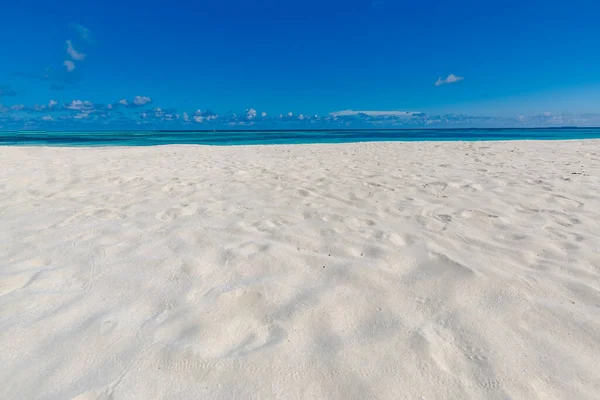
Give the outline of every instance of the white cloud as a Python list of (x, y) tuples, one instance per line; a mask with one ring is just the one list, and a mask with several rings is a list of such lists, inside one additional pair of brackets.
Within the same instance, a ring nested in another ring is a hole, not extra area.
[(257, 115), (257, 111), (255, 109), (251, 108), (246, 110), (246, 118), (249, 119), (254, 119)]
[(117, 102), (121, 105), (127, 106), (128, 105), (128, 101), (126, 99), (122, 99)]
[(52, 116), (46, 115), (47, 116), (43, 116), (40, 118), (44, 121), (53, 121), (53, 120)]
[(305, 118), (303, 114), (300, 114), (298, 117), (299, 120), (304, 120), (304, 118)]
[(415, 114), (419, 114), (419, 112), (405, 111), (368, 111), (346, 110), (335, 112), (330, 113), (331, 116), (336, 117), (353, 116), (364, 115), (374, 117), (411, 117)]
[(267, 113), (266, 112), (262, 112), (261, 115), (261, 117), (265, 118), (266, 116), (267, 118)]
[(133, 102), (133, 104), (137, 106), (141, 106), (152, 102), (153, 101), (150, 97), (144, 96), (135, 96)]
[(72, 72), (75, 68), (75, 64), (71, 61), (69, 60), (65, 60), (63, 63), (63, 64), (67, 69), (68, 72)]
[(188, 122), (189, 122), (189, 116), (186, 111), (185, 113), (184, 111), (183, 116), (183, 121)]
[(71, 40), (67, 40), (66, 42), (67, 46), (67, 52), (73, 60), (80, 61), (84, 60), (86, 56), (85, 54), (76, 51), (73, 46)]
[(107, 107), (107, 109), (112, 110), (113, 109), (113, 105), (112, 104), (108, 104)]
[(453, 74), (449, 74), (446, 79), (442, 79), (440, 76), (438, 79), (435, 83), (435, 86), (442, 86), (440, 85), (455, 83), (463, 80), (464, 78)]
[(87, 28), (79, 24), (72, 24), (72, 26), (79, 34), (80, 38), (88, 43), (94, 43), (94, 41), (91, 36), (90, 30)]
[(69, 103), (65, 104), (64, 108), (71, 110), (90, 110), (93, 108), (93, 104), (88, 101), (74, 100)]
[(14, 105), (9, 108), (13, 111), (20, 111), (25, 109), (25, 106), (22, 104), (18, 104), (20, 105)]
[(290, 117), (294, 116), (293, 115), (293, 113), (292, 112), (288, 112), (287, 116)]
[(52, 108), (57, 105), (58, 105), (58, 101), (54, 100), (50, 100), (48, 104), (48, 108)]
[(211, 115), (205, 116), (199, 115), (195, 115), (193, 118), (194, 121), (198, 123), (206, 122), (211, 121), (217, 119), (218, 115)]

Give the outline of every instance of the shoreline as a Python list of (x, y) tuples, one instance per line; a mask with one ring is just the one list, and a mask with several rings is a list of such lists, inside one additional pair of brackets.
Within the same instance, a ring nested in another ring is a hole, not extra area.
[(384, 141), (333, 142), (298, 143), (232, 144), (217, 145), (209, 144), (182, 143), (138, 145), (102, 145), (90, 146), (80, 145), (76, 146), (60, 145), (22, 145), (18, 144), (12, 145), (0, 145), (0, 149), (48, 149), (85, 150), (108, 149), (114, 150), (123, 149), (144, 149), (174, 147), (188, 148), (211, 149), (243, 148), (284, 147), (325, 146), (381, 145), (426, 145), (459, 144), (463, 145), (474, 144), (500, 144), (505, 145), (518, 143), (529, 144), (540, 143), (547, 144), (564, 142), (569, 143), (578, 142), (587, 143), (596, 141), (600, 146), (600, 136), (599, 138), (571, 139), (524, 139), (486, 140), (477, 139), (469, 140), (426, 140), (420, 141), (416, 140), (402, 141), (398, 140)]
[(470, 142), (483, 142), (567, 140), (581, 140), (600, 139), (600, 128), (544, 128), (522, 129), (467, 129), (463, 128), (447, 129), (435, 129), (366, 130), (349, 129), (345, 130), (275, 130), (271, 131), (257, 130), (189, 131), (160, 131), (150, 130), (125, 132), (117, 131), (45, 132), (14, 132), (10, 135), (0, 135), (0, 142), (7, 146), (91, 147), (138, 146), (143, 147), (159, 145), (184, 145), (191, 144), (224, 147), (240, 145), (279, 145), (324, 144), (381, 143)]

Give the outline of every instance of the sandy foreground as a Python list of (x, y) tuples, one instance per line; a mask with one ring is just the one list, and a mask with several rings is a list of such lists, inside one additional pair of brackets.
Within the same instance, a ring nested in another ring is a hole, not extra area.
[(600, 140), (551, 142), (381, 143), (247, 147), (168, 146), (145, 148), (0, 148), (0, 399), (176, 399), (597, 399), (600, 395)]

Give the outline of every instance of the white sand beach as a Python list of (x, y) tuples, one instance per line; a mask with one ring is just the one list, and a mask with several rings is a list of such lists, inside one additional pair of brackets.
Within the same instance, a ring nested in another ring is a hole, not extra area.
[(179, 146), (100, 148), (0, 148), (0, 399), (597, 399), (600, 395), (600, 140), (543, 142), (401, 143), (227, 147)]

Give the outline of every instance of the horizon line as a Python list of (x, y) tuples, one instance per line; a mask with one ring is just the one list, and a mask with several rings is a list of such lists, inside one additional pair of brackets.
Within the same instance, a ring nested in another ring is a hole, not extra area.
[(380, 131), (419, 131), (480, 130), (544, 130), (579, 129), (583, 130), (600, 129), (600, 127), (572, 126), (546, 127), (541, 126), (537, 127), (460, 127), (438, 128), (358, 128), (354, 129), (350, 128), (346, 129), (190, 129), (113, 129), (104, 129), (72, 130), (64, 129), (60, 130), (30, 129), (4, 130), (0, 129), (0, 133), (37, 132), (47, 132), (52, 133), (67, 132), (71, 133), (100, 132), (160, 132), (164, 133), (177, 132), (200, 132), (204, 133), (219, 132), (342, 132), (355, 131), (359, 132)]

